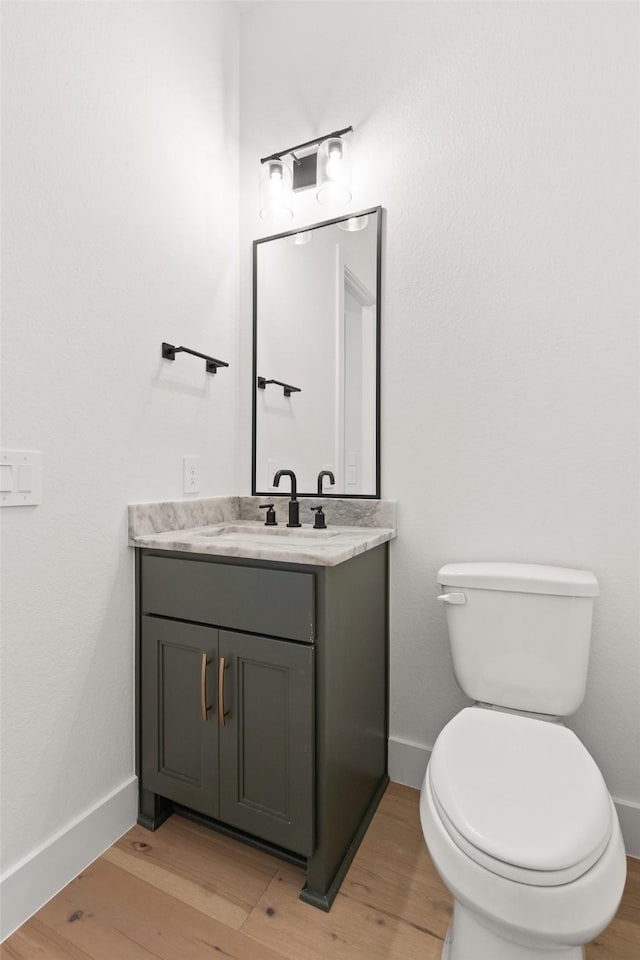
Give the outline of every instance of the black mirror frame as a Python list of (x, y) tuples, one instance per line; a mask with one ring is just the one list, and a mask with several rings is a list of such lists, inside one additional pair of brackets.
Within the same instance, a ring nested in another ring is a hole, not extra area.
[[(377, 206), (306, 226), (299, 226), (295, 229), (261, 238), (253, 241), (252, 266), (253, 332), (252, 381), (252, 465), (251, 488), (252, 496), (287, 497), (288, 493), (279, 494), (274, 491), (260, 491), (256, 490), (257, 389), (257, 264), (258, 248), (260, 244), (357, 218), (363, 216), (377, 214), (376, 259), (376, 426), (375, 494), (359, 494), (331, 493), (327, 490), (323, 491), (322, 497), (340, 499), (381, 499), (381, 452), (380, 448), (381, 428), (381, 296), (382, 238), (383, 206)], [(299, 497), (317, 497), (317, 492), (298, 491)]]

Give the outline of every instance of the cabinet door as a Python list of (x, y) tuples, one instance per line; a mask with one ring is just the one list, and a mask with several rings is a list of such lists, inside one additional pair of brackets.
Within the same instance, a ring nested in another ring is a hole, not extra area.
[(313, 650), (310, 646), (220, 630), (219, 643), (224, 695), (219, 707), (225, 711), (225, 723), (219, 727), (220, 766), (220, 819), (240, 829), (307, 857), (314, 849), (314, 712)]
[(143, 616), (141, 634), (141, 672), (142, 782), (144, 788), (214, 817), (218, 817), (218, 731), (216, 713), (217, 631), (211, 628)]

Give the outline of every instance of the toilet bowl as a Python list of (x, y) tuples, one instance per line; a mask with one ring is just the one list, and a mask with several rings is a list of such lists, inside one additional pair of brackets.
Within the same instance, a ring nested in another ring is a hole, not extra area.
[[(477, 707), (465, 708), (445, 727), (435, 745), (421, 791), (420, 812), (423, 831), (434, 864), (455, 899), (454, 918), (441, 956), (450, 960), (582, 960), (584, 946), (607, 926), (617, 910), (625, 880), (624, 849), (616, 813), (596, 765), (572, 732), (559, 724)], [(565, 772), (561, 783), (555, 775)]]
[(614, 917), (621, 898), (626, 874), (625, 853), (616, 811), (598, 767), (578, 738), (559, 719), (578, 708), (586, 687), (593, 600), (599, 589), (592, 572), (533, 564), (475, 563), (450, 564), (439, 570), (438, 581), (444, 589), (439, 598), (445, 605), (456, 680), (475, 705), (462, 710), (444, 727), (436, 741), (421, 789), (420, 814), (425, 840), (435, 866), (454, 899), (453, 918), (443, 946), (442, 960), (583, 960), (583, 946), (600, 933)]

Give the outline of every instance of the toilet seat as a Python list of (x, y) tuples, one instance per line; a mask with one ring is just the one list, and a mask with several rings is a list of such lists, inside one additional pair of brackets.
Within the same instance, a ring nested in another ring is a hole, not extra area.
[(554, 886), (567, 883), (581, 876), (600, 858), (610, 839), (612, 827), (611, 801), (600, 771), (575, 734), (560, 724), (476, 706), (462, 710), (443, 730), (435, 744), (429, 765), (428, 778), (435, 806), (444, 827), (454, 843), (475, 862), (501, 877), (534, 886)]
[[(435, 867), (455, 899), (480, 918), (487, 927), (506, 939), (509, 950), (503, 956), (513, 960), (513, 943), (527, 944), (539, 950), (585, 944), (598, 935), (612, 919), (618, 907), (626, 879), (626, 859), (617, 816), (611, 803), (612, 828), (610, 840), (601, 857), (587, 872), (574, 881), (557, 886), (543, 886), (515, 883), (486, 869), (466, 855), (450, 837), (436, 809), (429, 779), (426, 775), (420, 793), (420, 816), (423, 833)], [(497, 950), (488, 954), (495, 960), (501, 955)]]

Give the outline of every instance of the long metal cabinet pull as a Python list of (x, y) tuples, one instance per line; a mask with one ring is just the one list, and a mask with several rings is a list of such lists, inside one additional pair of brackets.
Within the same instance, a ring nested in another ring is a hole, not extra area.
[(225, 657), (219, 657), (218, 680), (218, 717), (219, 725), (223, 727), (225, 726), (225, 718), (228, 713), (224, 708), (224, 671), (229, 666), (225, 662)]
[(211, 709), (211, 705), (207, 705), (207, 696), (206, 685), (207, 681), (206, 676), (206, 668), (212, 662), (205, 652), (203, 653), (201, 663), (200, 690), (200, 696), (201, 714), (202, 720), (207, 721), (207, 711)]

